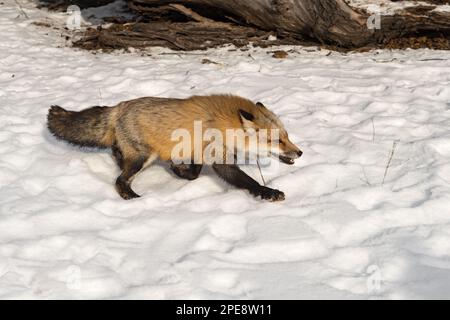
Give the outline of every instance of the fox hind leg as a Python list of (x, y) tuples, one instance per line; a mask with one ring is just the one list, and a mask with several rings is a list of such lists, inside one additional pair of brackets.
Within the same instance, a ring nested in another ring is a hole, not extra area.
[(118, 144), (113, 144), (111, 148), (112, 149), (112, 153), (113, 157), (115, 160), (120, 169), (123, 169), (123, 155), (121, 151), (117, 145)]
[(146, 160), (143, 156), (139, 158), (131, 160), (128, 159), (124, 161), (121, 175), (117, 178), (116, 183), (116, 189), (119, 194), (122, 198), (127, 200), (139, 197), (139, 195), (134, 192), (131, 188), (131, 183), (136, 174), (141, 170)]
[(133, 153), (129, 155), (121, 151), (122, 156), (123, 154), (122, 163), (122, 172), (116, 180), (116, 189), (119, 194), (123, 199), (127, 200), (139, 197), (139, 195), (134, 192), (131, 187), (132, 182), (137, 173), (138, 173), (144, 168), (152, 163), (157, 158), (156, 154), (149, 151), (145, 152)]

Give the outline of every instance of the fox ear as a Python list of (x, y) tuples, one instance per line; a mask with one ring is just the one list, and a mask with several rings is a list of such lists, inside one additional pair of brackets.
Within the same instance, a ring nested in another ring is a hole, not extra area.
[(239, 109), (239, 113), (241, 121), (243, 125), (244, 129), (254, 128), (255, 126), (254, 122), (253, 122), (255, 118), (253, 114), (241, 109)]
[(256, 106), (261, 107), (266, 107), (262, 104), (264, 103), (258, 102), (257, 101)]

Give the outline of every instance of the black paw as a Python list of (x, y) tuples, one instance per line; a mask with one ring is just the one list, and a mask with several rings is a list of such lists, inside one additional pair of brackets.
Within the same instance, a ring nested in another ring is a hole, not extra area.
[(178, 164), (180, 165), (171, 164), (171, 168), (174, 173), (179, 177), (184, 179), (191, 180), (197, 179), (200, 173), (201, 169), (201, 165), (185, 164)]
[(272, 202), (277, 201), (281, 201), (285, 200), (285, 196), (284, 193), (278, 190), (265, 187), (260, 190), (260, 195), (262, 199), (271, 201)]
[(139, 198), (140, 196), (134, 192), (133, 191), (129, 192), (125, 192), (121, 191), (123, 192), (119, 192), (119, 194), (122, 198), (126, 200), (130, 200), (135, 198)]
[(131, 188), (129, 184), (125, 183), (119, 178), (118, 177), (116, 184), (116, 189), (119, 194), (123, 199), (128, 200), (140, 197), (139, 195), (134, 192)]

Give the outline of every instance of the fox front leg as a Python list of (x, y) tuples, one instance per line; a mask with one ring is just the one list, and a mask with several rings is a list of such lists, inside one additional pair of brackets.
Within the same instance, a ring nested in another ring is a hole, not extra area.
[(171, 163), (171, 168), (174, 173), (181, 178), (189, 180), (193, 180), (197, 178), (201, 172), (202, 166), (201, 164), (177, 164)]
[(235, 164), (231, 165), (227, 164), (214, 164), (213, 167), (214, 170), (222, 179), (238, 188), (245, 189), (255, 196), (259, 196), (263, 199), (271, 201), (281, 201), (285, 199), (284, 193), (278, 190), (269, 188), (261, 185), (256, 181), (250, 177), (244, 172)]

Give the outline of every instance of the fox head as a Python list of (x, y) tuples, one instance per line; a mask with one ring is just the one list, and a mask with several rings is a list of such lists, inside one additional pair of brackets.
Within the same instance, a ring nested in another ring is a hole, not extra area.
[(268, 109), (262, 104), (262, 103), (257, 102), (251, 110), (247, 110), (239, 109), (239, 114), (244, 131), (255, 138), (249, 141), (247, 147), (250, 149), (257, 150), (260, 155), (262, 150), (264, 154), (269, 154), (278, 158), (282, 162), (290, 165), (294, 164), (295, 160), (301, 156), (302, 152), (295, 144), (290, 141), (288, 134), (283, 125), (276, 115)]

